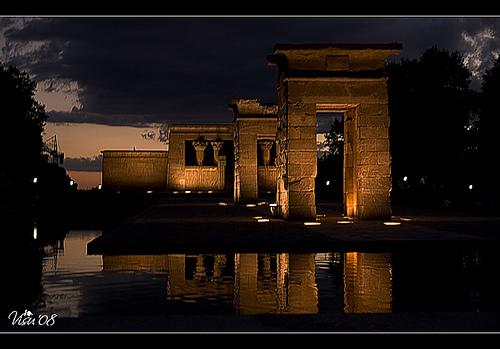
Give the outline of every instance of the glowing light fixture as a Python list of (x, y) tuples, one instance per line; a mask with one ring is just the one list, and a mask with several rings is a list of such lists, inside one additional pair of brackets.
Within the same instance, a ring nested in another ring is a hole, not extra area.
[(253, 218), (257, 220), (260, 219), (264, 218), (261, 216), (254, 216)]
[(403, 178), (403, 182), (404, 180), (406, 182), (408, 179), (407, 175), (406, 177), (405, 175)]
[(256, 204), (246, 204), (246, 207), (256, 207)]
[(69, 182), (70, 186), (73, 186), (74, 185), (74, 181), (72, 180)]
[(271, 207), (277, 207), (277, 204), (276, 203), (272, 203), (268, 205)]
[(330, 181), (328, 179), (326, 182), (327, 187), (328, 186), (330, 185)]
[(209, 195), (210, 194), (214, 192), (211, 190), (208, 191)]
[(258, 219), (257, 222), (261, 223), (266, 222), (268, 222), (271, 221), (267, 218), (260, 218), (262, 219)]
[(218, 205), (223, 206), (227, 206), (227, 203), (225, 202), (219, 202)]
[(315, 221), (317, 222), (304, 222), (303, 224), (306, 226), (317, 226), (321, 225), (321, 222)]
[(98, 186), (98, 190), (101, 190), (102, 189), (102, 185), (100, 183)]
[(36, 241), (37, 237), (37, 227), (35, 226), (33, 230), (33, 239), (35, 239)]
[(339, 224), (352, 224), (353, 222), (354, 221), (346, 220), (340, 220), (336, 222)]
[(412, 221), (413, 219), (412, 218), (400, 217), (400, 220), (403, 221)]
[(326, 217), (326, 214), (316, 214), (316, 217), (321, 218), (322, 217)]
[(384, 222), (383, 224), (389, 226), (394, 226), (401, 225), (401, 222), (387, 221), (388, 222)]
[(191, 192), (191, 190), (185, 190), (186, 195), (187, 194), (190, 194)]
[(36, 177), (33, 178), (33, 183), (37, 183), (38, 182), (38, 178)]
[(471, 184), (468, 186), (469, 190), (472, 190), (473, 189), (473, 185)]
[(263, 202), (259, 202), (258, 205), (265, 205), (268, 203), (264, 201)]
[(148, 194), (154, 193), (153, 192), (152, 190), (148, 190), (147, 193)]
[(179, 191), (173, 191), (172, 194), (179, 194)]

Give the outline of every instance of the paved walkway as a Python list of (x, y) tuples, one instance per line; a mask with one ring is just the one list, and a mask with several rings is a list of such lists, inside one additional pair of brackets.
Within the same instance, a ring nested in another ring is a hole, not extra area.
[[(88, 253), (135, 254), (205, 252), (215, 253), (219, 251), (250, 252), (306, 251), (311, 252), (370, 249), (387, 249), (395, 245), (410, 244), (435, 245), (441, 243), (445, 245), (467, 243), (489, 244), (500, 239), (500, 217), (488, 217), (440, 214), (431, 211), (399, 210), (394, 208), (394, 215), (388, 226), (382, 221), (351, 221), (342, 217), (339, 206), (331, 203), (319, 203), (317, 225), (304, 225), (303, 221), (288, 221), (272, 216), (269, 202), (261, 202), (252, 207), (234, 204), (228, 199), (215, 199), (163, 198), (153, 205), (89, 244)], [(398, 212), (406, 214), (401, 217)]]

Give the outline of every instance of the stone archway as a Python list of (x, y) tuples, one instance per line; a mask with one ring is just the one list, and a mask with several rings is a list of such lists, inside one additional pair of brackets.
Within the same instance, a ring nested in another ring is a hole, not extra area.
[(348, 216), (363, 219), (383, 219), (391, 216), (390, 196), (391, 186), (391, 159), (389, 149), (387, 79), (385, 72), (385, 63), (388, 55), (398, 54), (402, 46), (398, 44), (375, 44), (367, 45), (344, 44), (307, 45), (275, 45), (274, 54), (268, 57), (268, 62), (279, 67), (278, 86), (277, 171), (277, 201), (280, 214), (288, 219), (310, 219), (316, 217), (315, 180), (317, 169), (316, 138), (317, 111), (341, 111), (345, 112), (344, 185), (345, 211)]

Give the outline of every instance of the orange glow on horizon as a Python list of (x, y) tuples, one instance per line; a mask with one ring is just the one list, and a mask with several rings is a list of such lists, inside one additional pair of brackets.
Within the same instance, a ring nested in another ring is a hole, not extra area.
[(113, 126), (84, 123), (79, 124), (75, 123), (46, 123), (44, 138), (56, 134), (58, 139), (59, 145), (64, 153), (66, 158), (95, 157), (103, 150), (132, 150), (135, 146), (137, 150), (166, 150), (166, 144), (155, 140), (146, 140), (141, 135), (145, 130), (158, 132), (157, 128), (147, 127)]

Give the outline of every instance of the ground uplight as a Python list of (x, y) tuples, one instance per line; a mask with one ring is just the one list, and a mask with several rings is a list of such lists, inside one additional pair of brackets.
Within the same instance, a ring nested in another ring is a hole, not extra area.
[(401, 225), (401, 222), (389, 221), (385, 222), (382, 224), (389, 226), (394, 226)]
[(303, 224), (306, 226), (317, 226), (321, 225), (321, 222), (316, 221), (314, 222), (304, 222)]

